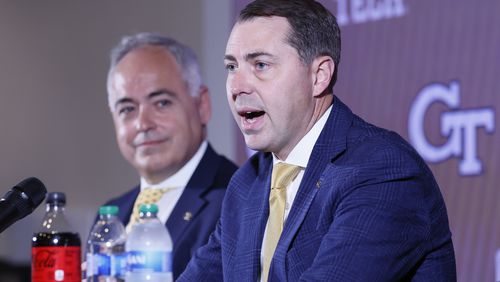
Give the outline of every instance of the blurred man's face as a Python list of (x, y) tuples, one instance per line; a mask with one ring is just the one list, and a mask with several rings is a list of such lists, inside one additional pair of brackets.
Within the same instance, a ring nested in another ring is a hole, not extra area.
[(117, 141), (123, 155), (139, 172), (149, 183), (159, 183), (176, 172), (195, 154), (199, 146), (205, 137), (204, 128), (210, 117), (210, 103), (207, 91), (200, 91), (200, 97), (192, 97), (185, 82), (182, 78), (179, 68), (173, 56), (167, 51), (162, 48), (154, 46), (146, 46), (128, 53), (116, 66), (110, 77), (110, 105), (116, 132)]
[(311, 127), (314, 111), (314, 101), (312, 93), (313, 76), (309, 67), (302, 62), (297, 51), (288, 43), (286, 37), (291, 29), (288, 21), (282, 17), (258, 17), (248, 21), (240, 22), (235, 25), (232, 31), (226, 47), (225, 64), (228, 71), (226, 86), (228, 101), (234, 117), (244, 136), (247, 146), (255, 150), (271, 152), (275, 153), (279, 158), (284, 159)]

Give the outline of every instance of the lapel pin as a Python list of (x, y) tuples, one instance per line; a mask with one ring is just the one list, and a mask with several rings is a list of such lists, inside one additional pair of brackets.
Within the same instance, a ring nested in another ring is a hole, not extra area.
[(189, 221), (191, 220), (193, 215), (192, 214), (191, 212), (187, 211), (186, 213), (185, 211), (183, 218), (185, 221)]
[(321, 181), (319, 179), (316, 183), (316, 187), (319, 189), (321, 185)]

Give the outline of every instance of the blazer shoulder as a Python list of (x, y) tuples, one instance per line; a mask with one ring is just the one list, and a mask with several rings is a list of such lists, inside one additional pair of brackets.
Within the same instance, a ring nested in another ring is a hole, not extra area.
[(209, 144), (205, 153), (202, 159), (198, 165), (192, 177), (188, 186), (191, 184), (195, 186), (206, 187), (220, 187), (225, 189), (235, 171), (237, 170), (237, 166), (230, 160), (214, 151), (210, 144)]
[(270, 153), (266, 153), (258, 152), (249, 158), (234, 174), (228, 186), (228, 190), (226, 193), (226, 198), (230, 198), (235, 195), (238, 195), (239, 198), (245, 198), (247, 194), (252, 189), (248, 189), (256, 182), (265, 183), (269, 168), (272, 163), (272, 156)]
[(248, 159), (236, 172), (232, 178), (241, 179), (241, 181), (252, 181), (259, 176), (263, 174), (268, 167), (269, 169), (269, 165), (272, 161), (272, 157), (271, 153), (257, 152)]
[(219, 155), (220, 160), (218, 169), (217, 169), (214, 181), (214, 183), (218, 184), (219, 183), (225, 186), (228, 184), (231, 178), (238, 168), (234, 163), (225, 157), (221, 155)]
[[(417, 177), (422, 177), (428, 180), (433, 178), (431, 171), (413, 147), (397, 133), (374, 125), (365, 121), (360, 117), (352, 112), (340, 99), (336, 98), (329, 118), (312, 152), (316, 159), (322, 160), (322, 158), (331, 163), (331, 168), (348, 168), (354, 173), (363, 177), (357, 177), (356, 180), (367, 179), (378, 179), (377, 181), (387, 180), (392, 177), (401, 179)], [(326, 158), (322, 157), (327, 154)]]
[(122, 194), (107, 201), (104, 205), (121, 205), (126, 202), (129, 202), (131, 198), (132, 199), (134, 199), (134, 201), (140, 191), (140, 189), (138, 185), (133, 188)]

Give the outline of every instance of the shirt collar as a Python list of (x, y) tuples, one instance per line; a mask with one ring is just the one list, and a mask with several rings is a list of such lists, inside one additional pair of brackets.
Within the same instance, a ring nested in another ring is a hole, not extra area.
[[(284, 162), (304, 168), (306, 168), (311, 154), (315, 144), (328, 119), (328, 115), (329, 116), (332, 109), (332, 105), (325, 111), (325, 112), (322, 116), (306, 134), (297, 144), (292, 150)], [(273, 165), (281, 161), (273, 154)]]
[(145, 179), (141, 177), (140, 184), (141, 190), (145, 189), (146, 187), (155, 189), (164, 188), (182, 188), (186, 186), (206, 151), (208, 143), (205, 139), (201, 144), (197, 151), (189, 161), (179, 170), (174, 174), (168, 178), (156, 184), (149, 184)]

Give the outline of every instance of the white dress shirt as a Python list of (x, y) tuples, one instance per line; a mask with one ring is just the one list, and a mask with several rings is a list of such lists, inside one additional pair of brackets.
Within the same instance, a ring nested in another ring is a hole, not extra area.
[[(273, 165), (280, 162), (284, 162), (288, 164), (295, 165), (302, 168), (294, 180), (287, 186), (286, 193), (286, 198), (284, 218), (285, 223), (297, 193), (314, 146), (318, 138), (326, 123), (332, 108), (331, 105), (322, 116), (292, 150), (285, 160), (281, 160), (273, 153)], [(267, 233), (267, 221), (262, 244), (260, 261), (262, 266), (266, 237)], [(266, 189), (270, 189), (268, 186)], [(261, 268), (262, 273), (262, 267)]]
[(170, 177), (157, 184), (150, 184), (142, 177), (140, 181), (140, 187), (141, 191), (146, 188), (158, 189), (163, 188), (172, 188), (168, 191), (167, 191), (157, 203), (159, 210), (157, 215), (160, 221), (165, 224), (167, 220), (188, 183), (206, 151), (207, 147), (207, 142), (205, 139), (200, 146), (197, 151), (193, 156), (183, 167)]

